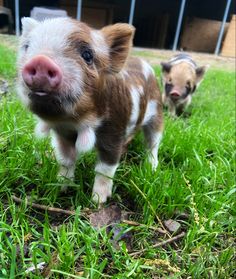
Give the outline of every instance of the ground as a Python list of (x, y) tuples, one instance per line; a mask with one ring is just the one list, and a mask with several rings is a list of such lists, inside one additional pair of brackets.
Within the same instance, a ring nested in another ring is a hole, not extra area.
[[(60, 184), (56, 176), (58, 167), (48, 140), (38, 141), (33, 137), (34, 120), (31, 114), (23, 108), (16, 96), (14, 86), (16, 74), (16, 38), (0, 36), (0, 79), (7, 80), (10, 86), (8, 94), (0, 96), (0, 273), (0, 278), (59, 278), (235, 278), (235, 191), (235, 78), (234, 59), (218, 57), (212, 55), (192, 54), (199, 64), (211, 64), (210, 69), (195, 95), (187, 116), (172, 120), (165, 111), (165, 130), (159, 153), (159, 168), (154, 174), (147, 162), (141, 134), (137, 135), (123, 158), (114, 180), (115, 186), (112, 200), (102, 209), (97, 210), (90, 198), (94, 176), (95, 152), (89, 153), (78, 160), (75, 182), (70, 183), (70, 190), (65, 194), (60, 194)], [(160, 71), (159, 62), (171, 58), (173, 52), (134, 49), (132, 54), (144, 57), (151, 62), (160, 82)]]

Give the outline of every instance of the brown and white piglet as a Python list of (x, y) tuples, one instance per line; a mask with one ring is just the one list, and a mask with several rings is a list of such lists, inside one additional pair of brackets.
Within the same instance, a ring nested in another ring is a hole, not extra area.
[(163, 79), (164, 92), (162, 96), (163, 104), (167, 106), (170, 114), (172, 117), (178, 116), (183, 113), (187, 106), (191, 103), (192, 95), (196, 89), (203, 77), (207, 68), (207, 66), (198, 67), (191, 57), (186, 54), (180, 54), (175, 56), (168, 62), (161, 62)]
[(22, 18), (23, 32), (21, 36), (18, 63), (19, 67), (18, 78), (19, 95), (24, 103), (37, 117), (39, 121), (36, 127), (36, 133), (45, 135), (50, 131), (51, 137), (57, 160), (60, 166), (59, 175), (73, 180), (76, 160), (81, 154), (96, 147), (98, 154), (98, 161), (95, 168), (96, 173), (92, 196), (94, 201), (101, 203), (105, 202), (112, 193), (113, 177), (118, 166), (123, 148), (132, 137), (138, 129), (142, 128), (150, 151), (149, 160), (155, 170), (158, 164), (158, 148), (161, 140), (163, 127), (161, 97), (152, 68), (144, 61), (137, 58), (128, 58), (134, 33), (134, 28), (127, 24), (117, 24), (105, 27), (100, 30), (96, 30), (81, 22), (68, 18), (47, 19), (41, 23), (30, 18)]

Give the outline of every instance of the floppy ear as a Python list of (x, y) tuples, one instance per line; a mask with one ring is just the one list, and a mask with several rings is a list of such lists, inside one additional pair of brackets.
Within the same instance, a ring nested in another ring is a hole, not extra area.
[(24, 17), (21, 19), (22, 27), (22, 35), (24, 36), (26, 35), (32, 30), (39, 24), (39, 22), (32, 18), (28, 17)]
[(169, 73), (171, 69), (172, 65), (170, 63), (166, 62), (161, 62), (162, 72), (165, 73)]
[(107, 26), (101, 29), (109, 48), (110, 68), (111, 71), (117, 73), (121, 70), (124, 65), (127, 58), (132, 45), (132, 42), (134, 34), (135, 28), (131, 25), (122, 23), (118, 23), (113, 25)]
[(197, 67), (195, 71), (196, 73), (196, 82), (197, 84), (200, 83), (201, 79), (202, 80), (205, 73), (209, 67), (209, 65), (204, 66), (198, 67)]

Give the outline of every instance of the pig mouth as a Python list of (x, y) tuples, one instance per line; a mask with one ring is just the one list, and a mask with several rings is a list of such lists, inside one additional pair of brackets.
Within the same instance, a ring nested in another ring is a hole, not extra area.
[(38, 91), (32, 91), (28, 93), (28, 96), (30, 100), (30, 108), (32, 112), (33, 112), (44, 119), (52, 119), (60, 117), (65, 114), (63, 103), (58, 93), (54, 93), (42, 91)]
[(30, 91), (28, 94), (29, 98), (33, 101), (35, 100), (35, 101), (39, 100), (37, 101), (44, 101), (45, 99), (49, 100), (58, 99), (58, 94), (54, 92), (49, 92), (42, 90), (37, 90), (35, 91)]
[(176, 92), (172, 92), (174, 93), (171, 93), (171, 97), (177, 98), (180, 97), (180, 94)]
[(47, 96), (48, 94), (48, 93), (41, 91), (37, 92), (35, 92), (33, 93), (39, 96)]

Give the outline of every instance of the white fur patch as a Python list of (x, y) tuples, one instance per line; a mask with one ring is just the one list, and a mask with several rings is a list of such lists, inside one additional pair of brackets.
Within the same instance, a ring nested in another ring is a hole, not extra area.
[(113, 182), (112, 180), (116, 170), (118, 166), (118, 164), (113, 165), (109, 165), (101, 162), (96, 165), (95, 171), (97, 172), (95, 179), (93, 188), (93, 192), (92, 196), (93, 200), (97, 203), (102, 203), (106, 202), (108, 197), (112, 196), (112, 190)]
[(29, 52), (35, 55), (40, 51), (40, 53), (44, 51), (46, 52), (50, 50), (60, 52), (56, 55), (60, 55), (67, 45), (67, 40), (69, 35), (74, 31), (79, 31), (77, 26), (68, 18), (51, 18), (53, 19), (48, 19), (34, 26), (29, 35)]
[(131, 97), (132, 101), (132, 109), (130, 118), (128, 126), (126, 130), (126, 136), (128, 136), (132, 133), (136, 126), (137, 121), (139, 116), (140, 108), (140, 95), (143, 94), (143, 89), (141, 86), (137, 87), (132, 86), (130, 92)]
[(24, 36), (30, 32), (31, 30), (37, 26), (39, 22), (32, 18), (28, 17), (24, 17), (21, 19), (23, 32), (22, 35)]
[(154, 100), (150, 100), (147, 105), (146, 111), (144, 117), (142, 125), (146, 125), (151, 119), (153, 117), (157, 114), (157, 102)]
[(152, 136), (153, 146), (152, 145), (151, 150), (149, 156), (149, 162), (151, 163), (152, 167), (153, 171), (154, 170), (157, 168), (158, 164), (158, 151), (159, 147), (162, 137), (162, 132), (157, 132)]
[(91, 34), (93, 45), (93, 47), (96, 53), (98, 53), (100, 55), (105, 56), (103, 55), (108, 55), (109, 51), (108, 45), (107, 44), (101, 31), (97, 30), (93, 30), (92, 32), (91, 30)]
[(150, 75), (154, 75), (154, 71), (153, 69), (146, 61), (142, 60), (141, 59), (142, 64), (143, 76), (144, 74), (146, 81)]
[(94, 147), (96, 140), (96, 136), (94, 131), (95, 130), (90, 127), (84, 127), (78, 131), (78, 134), (76, 142), (76, 149), (79, 154), (84, 153), (90, 151)]
[(35, 132), (35, 136), (39, 139), (40, 139), (44, 138), (48, 136), (50, 132), (50, 128), (47, 123), (46, 124), (43, 120), (39, 119), (38, 120), (38, 121), (35, 127), (34, 134)]
[(57, 136), (52, 130), (51, 137), (51, 144), (54, 150), (55, 155), (57, 160), (60, 165), (67, 166), (67, 167), (73, 165), (74, 163), (74, 158), (70, 158), (69, 156), (63, 156), (65, 155), (61, 152), (61, 148), (57, 138)]

